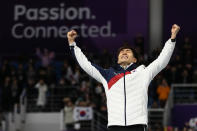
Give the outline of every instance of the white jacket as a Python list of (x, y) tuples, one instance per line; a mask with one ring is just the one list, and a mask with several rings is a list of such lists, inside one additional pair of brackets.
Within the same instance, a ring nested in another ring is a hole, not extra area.
[(46, 84), (40, 85), (42, 84), (38, 83), (35, 85), (35, 88), (39, 89), (38, 90), (37, 106), (45, 106), (46, 104), (46, 99), (47, 85)]
[(79, 47), (77, 47), (75, 42), (70, 45), (72, 53), (83, 70), (98, 81), (98, 82), (102, 83), (105, 90), (106, 95), (107, 99), (108, 119), (108, 126), (114, 126), (112, 125), (122, 126), (126, 126), (138, 124), (146, 124), (147, 126), (148, 121), (147, 116), (148, 118), (147, 110), (148, 96), (147, 91), (148, 93), (148, 87), (152, 79), (164, 68), (165, 68), (169, 61), (173, 52), (176, 43), (169, 39), (165, 44), (163, 49), (158, 58), (151, 63), (151, 64), (146, 67), (142, 65), (136, 68), (134, 63), (125, 70), (119, 66), (120, 67), (114, 68), (112, 67), (108, 69), (104, 69), (88, 61), (88, 60)]

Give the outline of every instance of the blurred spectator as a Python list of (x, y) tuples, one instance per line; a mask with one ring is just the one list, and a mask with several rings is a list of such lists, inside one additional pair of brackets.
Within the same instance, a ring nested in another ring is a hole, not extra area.
[(48, 67), (47, 65), (46, 74), (46, 78), (48, 86), (49, 85), (53, 85), (51, 84), (55, 85), (57, 80), (56, 79), (56, 75), (55, 70), (53, 66), (49, 65)]
[(187, 50), (185, 53), (185, 56), (184, 54), (183, 59), (184, 63), (189, 64), (193, 64), (193, 58), (194, 60), (193, 55), (191, 50)]
[(174, 82), (175, 80), (175, 76), (173, 75), (172, 74), (171, 70), (172, 66), (171, 65), (167, 65), (164, 72), (163, 71), (164, 79), (165, 77), (169, 84), (171, 84), (173, 80)]
[[(151, 107), (154, 102), (154, 101), (158, 101), (157, 88), (157, 84), (156, 80), (154, 80), (150, 83), (148, 91), (148, 98), (149, 102), (148, 100), (148, 106)], [(157, 76), (156, 77), (157, 79)]]
[(163, 125), (159, 123), (157, 123), (153, 126), (155, 126), (155, 131), (163, 131), (165, 129), (161, 126)]
[(66, 81), (66, 83), (67, 83), (71, 84), (73, 72), (70, 66), (69, 64), (68, 66), (68, 63), (65, 59), (62, 67), (61, 70), (62, 77), (64, 77)]
[(23, 88), (19, 87), (18, 81), (15, 77), (12, 81), (11, 88), (11, 96), (12, 104), (12, 108), (13, 110), (14, 106), (19, 104), (20, 96), (21, 91), (22, 93), (22, 89)]
[(66, 88), (67, 86), (65, 82), (64, 78), (62, 78), (59, 80), (58, 87), (59, 88)]
[(160, 107), (156, 101), (154, 101), (151, 107), (152, 108), (159, 108)]
[(102, 92), (102, 84), (98, 83), (95, 89), (95, 93), (98, 95), (100, 95)]
[(186, 68), (189, 74), (190, 84), (192, 81), (193, 69), (193, 68), (192, 64), (185, 64), (185, 68)]
[(76, 85), (79, 84), (79, 80), (81, 75), (80, 71), (79, 66), (75, 66), (74, 74), (72, 75), (71, 79), (72, 79), (71, 83), (72, 85)]
[(52, 63), (52, 61), (55, 57), (55, 53), (54, 52), (50, 52), (49, 50), (45, 48), (44, 50), (44, 54), (43, 52), (42, 54), (40, 48), (36, 48), (36, 55), (41, 59), (41, 63), (43, 67), (46, 67)]
[(38, 69), (38, 78), (40, 79), (44, 79), (42, 80), (47, 81), (47, 75), (46, 68), (41, 67), (41, 68)]
[(26, 73), (27, 80), (35, 80), (36, 76), (36, 71), (33, 66), (34, 65), (29, 64), (31, 65), (28, 65), (28, 67)]
[(182, 47), (182, 52), (181, 50), (182, 56), (184, 63), (189, 64), (193, 64), (194, 54), (193, 55), (193, 50), (190, 38), (189, 38), (187, 35), (184, 39)]
[(181, 75), (179, 70), (176, 66), (172, 66), (170, 71), (172, 72), (167, 76), (166, 77), (166, 78), (170, 78), (170, 83), (180, 83), (181, 81)]
[(105, 116), (107, 116), (107, 109), (106, 105), (102, 105), (100, 109), (101, 114)]
[(179, 131), (179, 129), (180, 128), (176, 127), (175, 126), (174, 131)]
[(197, 83), (197, 69), (195, 69), (193, 73), (193, 83)]
[(189, 36), (185, 36), (184, 38), (183, 45), (183, 51), (190, 50), (192, 50), (191, 40)]
[(170, 87), (169, 87), (167, 82), (164, 78), (159, 86), (158, 85), (157, 92), (159, 97), (160, 105), (163, 109), (164, 107), (166, 102), (170, 91)]
[[(65, 80), (64, 78), (60, 78), (60, 79), (57, 85), (57, 86), (58, 87), (53, 89), (55, 95), (62, 94), (63, 94), (63, 95), (67, 93), (67, 90), (66, 93), (62, 92), (62, 89), (65, 89), (69, 87), (69, 85), (66, 85)], [(71, 96), (73, 95), (71, 94), (70, 94)]]
[(26, 79), (25, 74), (24, 68), (22, 63), (19, 63), (18, 65), (17, 72), (17, 76), (18, 82), (20, 85), (24, 85), (26, 81), (25, 77)]
[(81, 85), (78, 92), (79, 95), (77, 96), (79, 96), (77, 100), (77, 104), (79, 102), (80, 103), (82, 101), (86, 103), (86, 106), (90, 101), (89, 95), (90, 93), (90, 85), (89, 81), (82, 81)]
[(183, 131), (192, 131), (194, 130), (190, 130), (189, 122), (185, 122), (183, 129)]
[(35, 87), (35, 81), (32, 79), (28, 79), (27, 84), (26, 90), (27, 92), (27, 98), (31, 98), (33, 94), (34, 95), (39, 93), (38, 92), (36, 88)]
[(172, 126), (168, 126), (167, 129), (167, 131), (173, 131), (173, 127)]
[(76, 106), (83, 107), (87, 107), (88, 105), (86, 101), (82, 100), (78, 100)]
[(192, 82), (192, 78), (187, 69), (186, 68), (184, 69), (183, 70), (181, 74), (181, 83), (191, 83)]
[(187, 51), (192, 50), (192, 46), (190, 37), (189, 36), (185, 36), (184, 39), (182, 46), (182, 51), (181, 49), (183, 56), (184, 56)]
[(64, 98), (63, 100), (65, 105), (64, 108), (64, 121), (66, 130), (68, 130), (68, 131), (73, 129), (74, 127), (74, 123), (73, 114), (74, 106), (71, 100), (69, 99), (71, 98)]
[(9, 76), (6, 76), (4, 80), (4, 82), (2, 88), (2, 93), (3, 91), (2, 96), (2, 107), (4, 112), (8, 112), (11, 111), (11, 102), (12, 102), (10, 98), (12, 98), (11, 95), (12, 97), (11, 91), (12, 93), (11, 88), (11, 80)]
[(181, 56), (177, 54), (175, 57), (174, 62), (173, 60), (174, 65), (176, 65), (180, 67), (178, 68), (182, 67), (183, 61), (181, 60)]
[(48, 87), (46, 83), (45, 83), (43, 79), (38, 80), (40, 81), (35, 85), (35, 89), (36, 87), (38, 89), (38, 93), (37, 104), (38, 108), (42, 110), (45, 106), (47, 101), (46, 98), (46, 94)]
[(188, 123), (189, 127), (194, 130), (196, 131), (197, 129), (197, 117), (193, 117), (195, 118), (190, 118), (189, 122)]
[(1, 76), (0, 82), (3, 83), (5, 78), (6, 77), (11, 75), (10, 71), (10, 67), (8, 63), (9, 62), (5, 60), (2, 65), (1, 67), (0, 78)]
[(10, 77), (12, 78), (13, 77), (17, 77), (17, 73), (16, 69), (13, 65), (11, 66), (10, 67)]

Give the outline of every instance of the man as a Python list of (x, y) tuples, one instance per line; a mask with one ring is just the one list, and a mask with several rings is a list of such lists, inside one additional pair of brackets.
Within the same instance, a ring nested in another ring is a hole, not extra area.
[(164, 47), (158, 58), (150, 64), (150, 65), (146, 67), (144, 65), (136, 66), (137, 59), (135, 51), (131, 48), (127, 46), (121, 47), (118, 52), (118, 56), (117, 67), (112, 67), (108, 69), (104, 69), (88, 61), (88, 60), (85, 56), (77, 46), (75, 42), (75, 38), (77, 37), (77, 33), (73, 30), (67, 33), (68, 42), (72, 53), (83, 70), (98, 81), (98, 82), (102, 83), (105, 90), (106, 95), (107, 99), (108, 117), (108, 129), (111, 131), (142, 131), (146, 130), (147, 122), (148, 124), (147, 113), (147, 107), (148, 97), (147, 93), (149, 84), (154, 77), (164, 68), (165, 68), (169, 61), (174, 49), (176, 36), (180, 29), (180, 26), (173, 24), (171, 31), (171, 38), (166, 42)]

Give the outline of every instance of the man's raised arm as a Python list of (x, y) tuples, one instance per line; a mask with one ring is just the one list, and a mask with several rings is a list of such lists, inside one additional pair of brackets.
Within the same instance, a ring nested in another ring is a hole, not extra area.
[(162, 69), (166, 67), (171, 57), (174, 50), (175, 45), (176, 41), (176, 36), (180, 29), (181, 28), (177, 25), (175, 23), (172, 27), (171, 32), (171, 37), (165, 44), (165, 45), (157, 59), (152, 62), (146, 69), (147, 73), (148, 74), (150, 79), (153, 79)]
[(71, 30), (71, 31), (67, 33), (68, 42), (71, 50), (72, 54), (82, 69), (87, 73), (98, 81), (102, 83), (103, 77), (104, 74), (105, 76), (105, 70), (102, 68), (96, 65), (91, 63), (82, 52), (80, 48), (76, 45), (75, 39), (77, 36), (77, 32), (73, 30)]

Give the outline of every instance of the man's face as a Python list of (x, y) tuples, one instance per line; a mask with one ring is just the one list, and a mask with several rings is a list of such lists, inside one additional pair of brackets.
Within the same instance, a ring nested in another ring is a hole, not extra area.
[(131, 49), (122, 49), (119, 54), (118, 57), (118, 64), (121, 64), (119, 65), (124, 64), (130, 65), (128, 64), (132, 63), (136, 63), (137, 61), (135, 57), (134, 58), (133, 53)]

